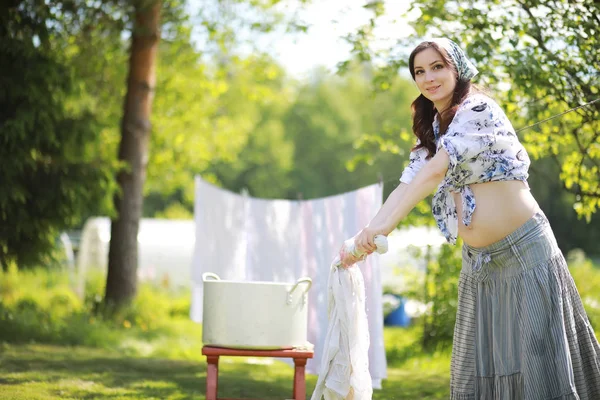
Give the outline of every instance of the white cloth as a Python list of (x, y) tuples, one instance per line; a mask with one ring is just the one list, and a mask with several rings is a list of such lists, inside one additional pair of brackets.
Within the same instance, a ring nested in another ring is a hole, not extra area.
[[(227, 280), (260, 280), (282, 282), (295, 282), (298, 278), (306, 276), (312, 278), (313, 284), (308, 294), (308, 327), (307, 340), (314, 345), (315, 358), (308, 360), (307, 373), (319, 373), (328, 321), (327, 307), (329, 266), (344, 240), (354, 235), (370, 221), (382, 205), (382, 186), (377, 184), (339, 195), (313, 200), (269, 200), (247, 197), (216, 187), (197, 176), (195, 200), (196, 240), (192, 269), (192, 290), (191, 319), (198, 322), (202, 322), (202, 273), (212, 272)], [(387, 366), (383, 341), (382, 289), (378, 254), (358, 264), (363, 274), (365, 286), (365, 298), (371, 343), (369, 350), (369, 367), (374, 387), (380, 387), (381, 379), (387, 378)]]
[[(329, 294), (328, 299), (328, 308), (329, 324), (325, 341), (325, 347), (322, 355), (321, 370), (311, 400), (344, 400), (371, 400), (373, 391), (369, 367), (368, 351), (369, 347), (369, 331), (367, 318), (365, 310), (365, 288), (362, 273), (358, 267), (342, 268), (339, 257), (336, 257), (330, 269), (328, 285)], [(375, 241), (378, 253), (385, 253), (387, 249), (387, 239), (383, 236), (378, 236)], [(354, 246), (354, 238), (345, 242), (346, 251), (360, 257)]]
[(369, 333), (365, 307), (364, 281), (360, 269), (356, 268), (345, 269), (332, 266), (329, 279), (329, 326), (326, 336), (324, 350), (322, 354), (321, 369), (315, 390), (312, 395), (311, 400), (343, 400), (349, 398), (356, 400), (371, 400), (373, 391), (368, 366)]

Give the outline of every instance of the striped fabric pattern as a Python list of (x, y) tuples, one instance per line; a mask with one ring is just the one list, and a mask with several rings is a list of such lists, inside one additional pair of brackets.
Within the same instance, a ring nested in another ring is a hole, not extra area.
[(522, 226), (502, 240), (484, 248), (475, 249), (467, 245), (463, 245), (463, 266), (459, 282), (459, 301), (454, 336), (451, 366), (451, 400), (600, 400), (600, 347), (584, 310), (580, 297), (545, 216), (539, 211)]

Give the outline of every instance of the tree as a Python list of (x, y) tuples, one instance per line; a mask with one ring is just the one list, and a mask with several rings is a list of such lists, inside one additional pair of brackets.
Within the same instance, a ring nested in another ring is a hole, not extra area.
[(54, 50), (63, 39), (65, 20), (69, 18), (69, 10), (58, 10), (54, 3), (10, 1), (0, 8), (0, 57), (3, 61), (0, 65), (0, 157), (2, 164), (0, 171), (0, 265), (4, 268), (13, 263), (20, 267), (34, 266), (40, 263), (48, 265), (52, 262), (53, 253), (59, 233), (78, 224), (89, 212), (96, 213), (103, 211), (107, 193), (111, 193), (111, 180), (112, 166), (96, 155), (100, 147), (96, 117), (90, 109), (76, 101), (77, 91), (71, 67), (61, 53)]
[[(150, 133), (150, 113), (155, 83), (155, 67), (160, 25), (159, 18), (162, 1), (154, 0), (138, 0), (133, 3), (135, 16), (132, 31), (132, 40), (129, 69), (128, 84), (121, 130), (122, 134), (119, 151), (119, 160), (124, 161), (126, 165), (119, 173), (117, 179), (121, 190), (115, 197), (115, 206), (118, 216), (112, 220), (107, 282), (105, 301), (107, 305), (121, 306), (128, 303), (136, 294), (137, 278), (137, 235), (143, 207), (143, 195), (146, 171), (149, 155), (148, 148)], [(232, 29), (219, 30), (221, 14), (216, 15), (214, 20), (204, 20), (203, 25), (207, 27), (211, 38), (217, 45), (220, 57), (229, 56), (227, 45), (235, 42)], [(265, 11), (271, 9), (278, 1), (252, 1), (244, 11), (245, 15), (253, 15), (252, 10)], [(217, 2), (213, 9), (227, 11), (228, 6), (236, 7), (245, 5), (243, 1), (236, 0), (231, 2)], [(252, 24), (250, 28), (269, 29), (276, 21), (268, 20)], [(269, 14), (264, 12), (258, 15), (262, 17)]]
[(498, 89), (493, 94), (501, 100), (516, 127), (523, 127), (578, 106), (587, 105), (557, 119), (540, 125), (523, 133), (522, 137), (531, 155), (535, 158), (550, 156), (560, 168), (560, 175), (565, 189), (576, 195), (574, 206), (578, 214), (589, 219), (600, 205), (600, 110), (598, 78), (600, 68), (599, 3), (591, 0), (575, 2), (563, 0), (457, 1), (448, 0), (426, 1), (414, 0), (409, 13), (418, 16), (410, 23), (417, 35), (399, 41), (398, 45), (383, 52), (375, 52), (368, 45), (379, 17), (385, 14), (384, 1), (374, 1), (368, 4), (374, 13), (371, 23), (363, 27), (354, 35), (348, 37), (356, 52), (366, 59), (382, 56), (387, 57), (387, 67), (381, 70), (380, 78), (394, 75), (400, 66), (405, 66), (407, 58), (406, 49), (411, 49), (424, 37), (446, 36), (463, 44), (482, 72), (479, 82)]
[[(293, 157), (293, 142), (285, 133), (284, 116), (294, 100), (295, 83), (285, 75), (285, 71), (270, 56), (259, 54), (241, 59), (227, 67), (228, 72), (224, 81), (229, 89), (219, 99), (217, 112), (212, 118), (215, 129), (222, 125), (223, 116), (228, 116), (227, 120), (237, 132), (242, 134), (237, 151), (229, 153), (229, 157), (215, 157), (211, 164), (205, 171), (206, 176), (213, 177), (225, 187), (231, 190), (239, 192), (246, 188), (251, 196), (284, 198), (293, 184), (290, 178), (290, 173), (294, 166)], [(234, 134), (225, 132), (228, 138)]]
[(138, 233), (143, 201), (143, 190), (148, 159), (148, 147), (151, 128), (150, 119), (155, 81), (155, 69), (160, 31), (159, 21), (161, 5), (161, 1), (136, 1), (134, 5), (135, 18), (132, 33), (128, 79), (121, 130), (122, 134), (119, 152), (119, 160), (126, 163), (126, 168), (122, 169), (116, 177), (121, 191), (115, 195), (115, 206), (118, 216), (112, 219), (105, 303), (119, 306), (127, 303), (135, 297), (137, 289)]

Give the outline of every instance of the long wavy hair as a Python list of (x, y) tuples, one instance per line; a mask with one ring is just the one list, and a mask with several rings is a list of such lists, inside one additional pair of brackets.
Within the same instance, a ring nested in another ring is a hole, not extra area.
[[(412, 149), (426, 148), (428, 151), (428, 159), (432, 157), (436, 152), (436, 148), (435, 139), (433, 131), (433, 123), (436, 113), (439, 113), (439, 135), (441, 136), (445, 134), (461, 103), (474, 91), (480, 91), (468, 80), (457, 80), (456, 85), (452, 98), (450, 106), (440, 112), (435, 107), (432, 101), (421, 94), (414, 100), (411, 106), (413, 122), (412, 131), (421, 142)], [(411, 53), (409, 59), (409, 67), (412, 78), (415, 80), (414, 61), (415, 56), (422, 51), (432, 47), (435, 50), (441, 55), (443, 63), (449, 68), (454, 71), (456, 77), (456, 68), (453, 62), (444, 49), (434, 42), (425, 41), (419, 44)]]

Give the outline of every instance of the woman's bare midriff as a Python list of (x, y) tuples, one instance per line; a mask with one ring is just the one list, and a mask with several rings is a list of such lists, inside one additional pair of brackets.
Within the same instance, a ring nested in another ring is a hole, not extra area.
[(485, 247), (502, 239), (522, 225), (535, 214), (539, 207), (526, 184), (521, 181), (514, 180), (474, 184), (470, 185), (475, 197), (476, 208), (472, 217), (471, 224), (467, 227), (462, 222), (462, 202), (458, 193), (453, 193), (459, 219), (458, 233), (465, 243), (473, 247)]

